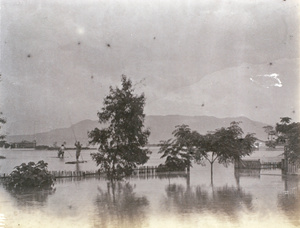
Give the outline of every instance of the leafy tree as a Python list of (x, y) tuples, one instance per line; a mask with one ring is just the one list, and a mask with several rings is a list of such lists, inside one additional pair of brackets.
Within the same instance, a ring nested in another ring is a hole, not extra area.
[(274, 126), (268, 125), (263, 127), (268, 136), (268, 140), (269, 140), (270, 132), (273, 131), (274, 128), (272, 127)]
[(47, 189), (47, 190), (51, 189), (54, 184), (55, 179), (53, 175), (52, 175), (48, 172), (47, 167), (48, 164), (43, 161), (39, 161), (38, 163), (30, 162), (27, 164), (23, 163), (19, 166), (16, 166), (14, 169), (7, 178), (4, 183), (6, 187), (10, 190), (17, 192), (21, 192), (34, 189), (41, 190)]
[(184, 125), (179, 125), (175, 127), (176, 129), (172, 132), (174, 139), (170, 139), (166, 141), (162, 141), (159, 153), (163, 153), (162, 158), (166, 158), (165, 165), (160, 165), (158, 171), (184, 171), (186, 168), (189, 173), (190, 168), (192, 165), (191, 161), (194, 160), (195, 151), (198, 150), (196, 146), (200, 138), (200, 134), (195, 131), (192, 132), (188, 125), (182, 124)]
[(274, 140), (274, 136), (276, 136), (276, 131), (275, 131), (273, 126), (268, 125), (263, 127), (265, 130), (265, 131), (268, 135), (268, 141), (264, 144), (268, 147), (271, 148), (275, 148), (277, 144), (276, 140), (275, 142)]
[(100, 171), (103, 171), (107, 173), (107, 177), (112, 180), (121, 179), (132, 174), (134, 168), (138, 165), (145, 164), (149, 158), (150, 150), (143, 148), (147, 143), (150, 132), (148, 129), (144, 130), (144, 122), (145, 116), (144, 112), (145, 98), (144, 94), (139, 95), (135, 95), (131, 80), (124, 75), (121, 76), (122, 87), (120, 90), (118, 87), (114, 88), (110, 87), (110, 92), (104, 99), (102, 110), (98, 112), (99, 122), (103, 124), (109, 123), (108, 127), (100, 129), (96, 128), (87, 134), (91, 140), (90, 143), (94, 145), (99, 143), (99, 148), (97, 153), (91, 153), (92, 157), (100, 167)]
[[(1, 147), (5, 146), (3, 147), (7, 148), (10, 146), (8, 143), (7, 144), (5, 139), (6, 135), (1, 133), (1, 131), (2, 125), (6, 123), (6, 121), (2, 116), (2, 112), (0, 112), (0, 147)], [(0, 156), (0, 158), (5, 158), (4, 156)]]
[[(6, 123), (6, 121), (2, 116), (2, 112), (0, 112), (0, 131), (2, 127), (2, 125)], [(0, 134), (0, 140), (2, 140), (6, 137), (5, 136), (4, 134)]]
[(255, 147), (254, 144), (256, 140), (253, 134), (246, 134), (243, 139), (243, 130), (239, 126), (239, 122), (233, 121), (230, 126), (226, 128), (222, 127), (222, 128), (216, 130), (215, 132), (206, 134), (202, 139), (201, 147), (202, 149), (201, 154), (198, 159), (203, 157), (210, 163), (211, 167), (211, 180), (213, 183), (213, 165), (216, 160), (221, 164), (227, 165), (227, 164), (235, 161), (239, 161), (243, 157), (252, 153)]
[(285, 124), (289, 124), (292, 119), (289, 117), (281, 117), (280, 119), (280, 123)]
[[(6, 121), (2, 116), (2, 112), (0, 112), (0, 131), (2, 127), (2, 125), (6, 123)], [(2, 140), (3, 141), (5, 137), (5, 135), (0, 133), (0, 140)], [(0, 82), (1, 80), (1, 73), (0, 75)]]
[(287, 153), (286, 155), (290, 162), (294, 163), (296, 162), (300, 162), (300, 123), (298, 122), (292, 122), (291, 124), (291, 118), (287, 117), (282, 117), (280, 123), (276, 123), (276, 131), (278, 132), (279, 138), (278, 136), (278, 141), (285, 144), (285, 150)]

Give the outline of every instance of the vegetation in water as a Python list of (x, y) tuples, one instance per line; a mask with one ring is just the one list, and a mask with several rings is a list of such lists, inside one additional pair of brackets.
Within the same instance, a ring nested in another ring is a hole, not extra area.
[(229, 127), (217, 129), (213, 132), (210, 132), (205, 135), (202, 135), (195, 131), (191, 131), (189, 127), (186, 125), (177, 126), (175, 131), (173, 132), (174, 138), (166, 141), (162, 142), (159, 153), (164, 153), (162, 157), (166, 157), (165, 164), (160, 165), (159, 171), (180, 171), (186, 168), (188, 172), (191, 165), (191, 161), (194, 160), (199, 163), (206, 159), (211, 165), (211, 178), (213, 175), (213, 165), (215, 161), (225, 165), (239, 160), (243, 157), (252, 153), (255, 147), (254, 144), (256, 140), (253, 134), (246, 134), (243, 138), (243, 131), (239, 125), (239, 122), (232, 122)]
[(40, 161), (36, 163), (32, 162), (27, 163), (29, 164), (22, 163), (21, 165), (15, 167), (14, 169), (5, 180), (4, 185), (10, 190), (20, 192), (33, 189), (36, 190), (48, 190), (52, 189), (54, 184), (55, 180), (54, 176), (48, 172), (47, 167), (48, 164), (43, 161)]
[(131, 80), (124, 75), (122, 75), (122, 89), (110, 87), (110, 93), (105, 97), (102, 109), (98, 114), (100, 124), (108, 124), (108, 127), (100, 129), (96, 128), (89, 133), (90, 143), (99, 145), (98, 153), (92, 153), (91, 156), (95, 160), (101, 171), (106, 173), (108, 178), (112, 180), (118, 180), (130, 175), (137, 166), (145, 164), (149, 158), (150, 150), (143, 148), (147, 145), (148, 137), (150, 133), (149, 129), (144, 130), (144, 124), (145, 116), (144, 112), (145, 98), (144, 94), (138, 95), (134, 94), (134, 89)]
[(188, 125), (182, 124), (184, 125), (179, 125), (175, 127), (176, 129), (172, 133), (175, 139), (170, 139), (166, 141), (162, 141), (159, 152), (164, 154), (160, 158), (166, 158), (165, 163), (159, 165), (157, 170), (158, 172), (177, 171), (185, 171), (186, 168), (189, 172), (189, 169), (192, 165), (192, 160), (194, 160), (194, 157), (197, 149), (198, 151), (200, 147), (197, 147), (200, 136), (199, 132), (194, 131), (192, 132)]

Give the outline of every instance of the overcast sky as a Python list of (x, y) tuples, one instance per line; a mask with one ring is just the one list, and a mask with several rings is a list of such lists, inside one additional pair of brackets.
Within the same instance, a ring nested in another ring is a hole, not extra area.
[(145, 114), (150, 115), (167, 115), (171, 114), (190, 115), (206, 115), (220, 117), (230, 117), (245, 116), (253, 120), (274, 124), (283, 116), (288, 116), (299, 122), (299, 27), (300, 13), (298, 0), (264, 0), (258, 1), (202, 0), (160, 0), (81, 1), (35, 0), (29, 1), (1, 0), (1, 110), (7, 121), (5, 131), (10, 134), (36, 133), (59, 127), (65, 127), (85, 119), (97, 119), (97, 111), (101, 109), (104, 96), (108, 94), (109, 86), (119, 86), (122, 73), (132, 79), (137, 93), (145, 92), (146, 98)]

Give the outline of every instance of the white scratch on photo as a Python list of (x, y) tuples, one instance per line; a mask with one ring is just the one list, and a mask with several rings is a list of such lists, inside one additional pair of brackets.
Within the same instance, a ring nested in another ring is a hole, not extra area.
[(250, 79), (253, 83), (257, 84), (266, 88), (275, 87), (281, 87), (283, 86), (281, 80), (279, 78), (279, 74), (275, 73), (270, 74), (258, 75)]

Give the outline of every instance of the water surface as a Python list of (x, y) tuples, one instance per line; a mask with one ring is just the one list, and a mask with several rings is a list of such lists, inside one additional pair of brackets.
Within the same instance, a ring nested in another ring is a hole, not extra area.
[[(164, 227), (273, 227), (300, 227), (300, 182), (298, 176), (283, 176), (280, 169), (262, 170), (235, 171), (232, 165), (225, 167), (215, 163), (214, 170), (213, 184), (211, 181), (209, 165), (204, 166), (194, 165), (189, 176), (183, 173), (159, 175), (137, 176), (113, 184), (102, 178), (89, 178), (81, 179), (71, 178), (57, 179), (54, 192), (33, 193), (22, 195), (13, 195), (0, 186), (0, 212), (4, 217), (4, 227), (106, 227)], [(37, 161), (44, 158), (49, 164), (49, 169), (53, 170), (57, 168), (76, 169), (74, 165), (66, 165), (58, 159), (52, 157), (50, 152), (22, 151), (9, 154), (7, 163), (0, 161), (1, 169), (5, 168), (7, 172), (14, 164), (12, 157), (19, 161), (29, 160)], [(79, 165), (80, 170), (97, 168), (93, 161), (89, 160), (88, 155), (91, 151), (84, 151), (83, 156), (88, 162)], [(153, 165), (160, 161), (156, 148), (148, 164)], [(268, 157), (280, 160), (280, 153), (275, 153)]]

